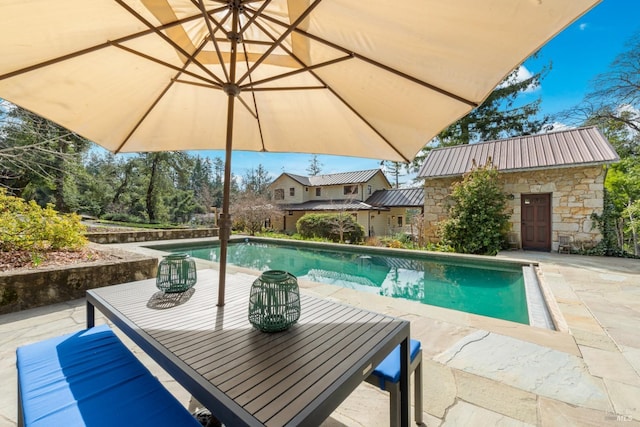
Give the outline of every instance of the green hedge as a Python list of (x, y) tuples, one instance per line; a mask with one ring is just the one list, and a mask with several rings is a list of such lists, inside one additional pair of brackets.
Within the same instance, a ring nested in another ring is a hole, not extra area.
[(319, 213), (317, 214), (306, 214), (297, 221), (296, 225), (298, 233), (305, 238), (325, 238), (335, 242), (340, 242), (340, 233), (342, 230), (342, 241), (349, 241), (355, 243), (363, 240), (365, 233), (364, 229), (350, 213)]

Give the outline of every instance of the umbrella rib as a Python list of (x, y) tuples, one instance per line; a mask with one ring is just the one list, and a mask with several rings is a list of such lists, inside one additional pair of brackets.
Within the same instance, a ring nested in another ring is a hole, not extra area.
[[(243, 25), (238, 33), (243, 34), (249, 26), (253, 24), (253, 23), (257, 18), (271, 2), (273, 0), (265, 0), (255, 14), (248, 19), (244, 26)], [(244, 1), (243, 4), (245, 3)]]
[(216, 84), (215, 85), (196, 82), (185, 80), (184, 80), (177, 78), (173, 78), (172, 81), (179, 83), (192, 85), (206, 88), (215, 89), (221, 90), (222, 88), (220, 85)]
[(169, 84), (165, 88), (162, 92), (150, 106), (123, 140), (121, 144), (114, 151), (115, 154), (119, 153), (120, 151), (128, 141), (136, 130), (138, 129), (144, 120), (150, 113), (164, 96), (168, 91), (174, 83), (174, 80), (170, 80)]
[(354, 57), (349, 55), (339, 58), (310, 66), (304, 66), (303, 68), (264, 79), (250, 83), (241, 87), (242, 90), (247, 90), (256, 86), (267, 83), (272, 81), (281, 79), (285, 78), (301, 73), (315, 69), (324, 67), (332, 65), (352, 58)]
[[(212, 80), (205, 79), (204, 77), (189, 71), (185, 69), (160, 60), (154, 57), (152, 57), (143, 53), (127, 47), (117, 43), (112, 43), (112, 45), (116, 47), (140, 57), (167, 67), (174, 70), (178, 71), (182, 74), (185, 74), (203, 81), (209, 83), (209, 85), (204, 85), (202, 86), (221, 88), (222, 86), (218, 83)], [(190, 64), (190, 61), (186, 62)]]
[(185, 18), (157, 27), (126, 36), (99, 44), (55, 58), (1, 75), (0, 76), (0, 80), (13, 77), (22, 74), (42, 68), (80, 56), (99, 50), (106, 48), (111, 47), (113, 43), (120, 43), (141, 37), (179, 25), (201, 18), (201, 15), (196, 15)]
[[(218, 23), (216, 21), (216, 27), (215, 31), (211, 25), (211, 21), (214, 19), (209, 15), (207, 14), (206, 9), (204, 4), (204, 0), (200, 0), (197, 2), (201, 11), (208, 30), (213, 44), (226, 81), (229, 81), (229, 75), (226, 67), (223, 60), (222, 55), (216, 40), (215, 36), (215, 32), (222, 26), (222, 22)], [(230, 15), (228, 13), (227, 17)]]
[[(237, 98), (241, 103), (247, 110), (258, 122), (259, 129), (260, 131), (261, 139), (262, 141), (262, 133), (258, 115), (253, 111), (251, 109), (249, 105), (239, 96)], [(264, 144), (262, 144), (263, 146), (263, 152), (264, 150)], [(254, 99), (254, 105), (255, 103), (255, 97)]]
[[(289, 26), (286, 29), (278, 38), (262, 55), (240, 79), (235, 83), (241, 84), (256, 68), (260, 66), (275, 49), (280, 46), (284, 40), (290, 33), (294, 31), (299, 24), (306, 19), (309, 14), (320, 4), (322, 0), (315, 0), (312, 4), (308, 6), (306, 10)], [(266, 17), (268, 15), (262, 15), (262, 17)]]
[[(183, 67), (183, 69), (179, 69), (177, 74), (171, 79), (169, 83), (162, 92), (150, 106), (123, 140), (123, 142), (119, 145), (115, 151), (115, 153), (118, 153), (131, 137), (133, 134), (139, 127), (145, 119), (169, 90), (175, 82), (179, 81), (178, 78), (182, 73), (190, 75), (192, 73), (186, 71), (186, 67), (188, 67), (192, 60), (192, 57), (188, 58)], [(206, 41), (203, 41), (193, 54), (196, 55), (205, 47)], [(189, 82), (194, 84), (197, 82)]]
[(253, 92), (276, 91), (285, 91), (290, 90), (288, 91), (299, 90), (310, 90), (327, 89), (329, 88), (325, 85), (321, 86), (300, 86), (282, 87), (272, 88), (274, 87), (264, 88), (249, 88), (244, 91), (248, 92)]
[[(262, 151), (266, 151), (265, 149), (264, 136), (262, 129), (262, 124), (259, 115), (257, 101), (255, 95), (255, 93), (251, 93), (251, 97), (253, 101), (255, 114), (253, 112), (250, 108), (239, 95), (238, 98), (249, 112), (253, 115), (256, 120), (262, 148)], [(246, 45), (244, 42), (242, 43), (244, 55), (245, 64), (249, 69), (249, 60), (247, 54)], [(252, 77), (250, 75), (249, 80), (251, 81)]]
[[(363, 55), (345, 48), (332, 42), (320, 37), (307, 32), (298, 28), (293, 28), (292, 31), (328, 46), (332, 48), (343, 52), (363, 61), (408, 80), (444, 95), (475, 108), (480, 105), (478, 102), (472, 101), (446, 90), (417, 78), (390, 67)], [(277, 19), (267, 15), (262, 15), (261, 17), (279, 25), (291, 29), (289, 25)]]
[[(323, 89), (327, 89), (341, 102), (350, 110), (368, 127), (375, 133), (391, 148), (401, 157), (407, 162), (411, 161), (405, 156), (374, 126), (365, 118), (349, 103), (342, 97), (330, 86), (312, 70), (308, 72), (323, 85)], [(305, 65), (302, 60), (298, 58), (295, 54), (284, 47), (281, 48), (294, 60), (304, 67)], [(266, 33), (270, 38), (271, 36), (267, 31)]]
[[(182, 48), (179, 44), (175, 43), (172, 39), (159, 30), (142, 16), (122, 0), (115, 0), (115, 1), (137, 19), (148, 27), (166, 42), (187, 58), (191, 59), (193, 63), (222, 85), (225, 82), (217, 76), (206, 67), (198, 61), (190, 54)], [(201, 15), (197, 16), (201, 18)]]
[[(258, 82), (254, 82), (244, 86), (247, 90), (258, 84), (274, 80), (283, 78), (287, 76), (307, 71), (313, 76), (326, 88), (326, 84), (318, 78), (315, 74), (309, 71), (320, 66), (330, 65), (327, 63), (317, 64), (314, 66), (309, 66), (301, 60), (292, 52), (285, 47), (281, 46), (282, 49), (295, 61), (302, 67), (297, 70), (268, 78)], [(264, 28), (259, 22), (255, 22), (256, 27), (260, 29), (264, 34), (272, 40), (275, 41), (276, 37), (270, 33), (268, 29)], [(350, 55), (345, 57), (335, 59), (327, 62), (334, 63), (347, 59), (351, 59)]]

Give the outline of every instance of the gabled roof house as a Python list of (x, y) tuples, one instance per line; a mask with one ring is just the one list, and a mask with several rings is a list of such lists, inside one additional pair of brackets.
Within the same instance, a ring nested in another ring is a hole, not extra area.
[(557, 249), (560, 236), (570, 239), (575, 246), (593, 246), (601, 237), (591, 220), (591, 213), (602, 213), (603, 203), (605, 170), (604, 165), (618, 161), (619, 157), (604, 135), (595, 127), (580, 128), (431, 150), (417, 176), (424, 179), (425, 214), (426, 232), (428, 238), (433, 241), (437, 240), (438, 223), (447, 217), (451, 185), (472, 169), (473, 165), (483, 165), (490, 161), (499, 170), (504, 191), (510, 195), (511, 221), (510, 243), (523, 249), (548, 251)]
[(296, 232), (296, 221), (308, 212), (350, 212), (364, 228), (366, 236), (391, 234), (398, 227), (402, 228), (406, 221), (406, 208), (416, 208), (421, 210), (424, 204), (423, 189), (393, 189), (381, 169), (368, 170), (311, 176), (301, 176), (284, 172), (270, 184), (269, 188), (273, 201), (280, 206), (284, 213), (283, 218), (275, 219), (271, 226), (289, 232)]

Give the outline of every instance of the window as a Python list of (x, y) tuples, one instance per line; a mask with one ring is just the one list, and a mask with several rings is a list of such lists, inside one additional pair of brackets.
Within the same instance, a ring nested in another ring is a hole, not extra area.
[(372, 186), (370, 185), (368, 185), (367, 188), (368, 193), (366, 194), (371, 195), (372, 193)]
[(397, 219), (397, 225), (400, 227), (404, 226), (403, 225), (403, 218), (402, 216), (398, 216)]
[(321, 197), (321, 188), (319, 187), (315, 189), (315, 195), (319, 197), (320, 195)]
[(284, 189), (275, 189), (274, 192), (274, 200), (284, 200)]
[(289, 190), (289, 195), (293, 197), (294, 195), (295, 197), (295, 188), (293, 187), (292, 186)]
[(358, 186), (356, 185), (345, 185), (344, 188), (344, 195), (354, 195), (358, 194)]

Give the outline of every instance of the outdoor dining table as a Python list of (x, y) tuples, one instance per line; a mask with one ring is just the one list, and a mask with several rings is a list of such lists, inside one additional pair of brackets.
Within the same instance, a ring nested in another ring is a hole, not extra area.
[(197, 284), (186, 292), (170, 294), (158, 291), (154, 279), (145, 280), (87, 290), (87, 327), (95, 325), (95, 307), (154, 360), (226, 426), (256, 425), (279, 426), (320, 425), (396, 346), (401, 345), (401, 405), (401, 426), (409, 426), (409, 413), (408, 349), (410, 333), (410, 321), (384, 315), (324, 298), (301, 294), (301, 315), (299, 321), (286, 331), (271, 333), (262, 332), (252, 327), (248, 320), (248, 302), (251, 284), (256, 277), (245, 273), (228, 274), (227, 283), (227, 303), (222, 307), (216, 306), (217, 272), (213, 270), (199, 270)]

